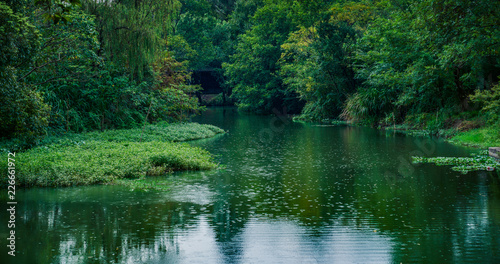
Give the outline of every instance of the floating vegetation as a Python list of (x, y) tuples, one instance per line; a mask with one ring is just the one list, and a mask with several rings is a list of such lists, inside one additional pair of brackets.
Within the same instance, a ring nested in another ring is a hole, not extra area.
[(397, 129), (395, 129), (391, 127), (386, 127), (383, 129), (387, 132), (391, 133), (395, 133), (413, 136), (422, 137), (428, 137), (432, 135), (432, 134), (430, 131), (426, 130), (420, 130), (410, 129), (404, 130), (396, 128)]
[[(76, 144), (68, 146), (50, 146), (34, 148), (24, 152), (16, 153), (16, 177), (18, 186), (28, 186), (54, 187), (99, 184), (111, 183), (119, 179), (138, 179), (148, 176), (161, 176), (169, 174), (174, 171), (183, 170), (194, 171), (216, 169), (217, 165), (208, 151), (200, 148), (191, 146), (185, 143), (179, 143), (155, 141), (147, 142), (113, 142), (92, 140), (83, 144)], [(7, 172), (7, 162), (0, 162), (0, 169)]]
[(154, 190), (155, 191), (169, 191), (171, 188), (172, 180), (168, 180), (163, 178), (161, 179), (156, 180), (152, 180), (149, 178), (141, 177), (143, 178), (135, 179), (119, 179), (113, 182), (113, 184), (115, 184), (125, 186), (131, 189), (131, 190), (144, 191)]
[[(161, 123), (154, 125), (149, 125), (144, 128), (124, 130), (110, 130), (103, 132), (93, 132), (82, 134), (74, 134), (63, 137), (54, 137), (37, 147), (21, 152), (16, 153), (16, 184), (25, 187), (37, 186), (46, 187), (53, 187), (117, 183), (138, 186), (144, 189), (150, 185), (157, 189), (165, 189), (159, 184), (153, 184), (142, 180), (147, 176), (161, 176), (169, 174), (175, 171), (191, 171), (215, 169), (218, 165), (214, 161), (213, 156), (206, 150), (183, 143), (178, 142), (213, 137), (226, 131), (211, 125), (203, 125), (195, 123), (181, 123), (173, 124)], [(1, 171), (7, 171), (7, 158), (0, 165)], [(124, 179), (135, 180), (126, 184)], [(0, 153), (8, 150), (0, 148)]]
[(453, 166), (452, 170), (460, 172), (464, 174), (471, 171), (476, 171), (480, 170), (487, 171), (500, 170), (500, 164), (495, 158), (488, 156), (488, 150), (479, 152), (481, 153), (476, 154), (471, 157), (433, 157), (429, 158), (425, 157), (412, 157), (412, 162), (416, 164), (421, 163), (433, 163), (439, 166), (446, 165)]

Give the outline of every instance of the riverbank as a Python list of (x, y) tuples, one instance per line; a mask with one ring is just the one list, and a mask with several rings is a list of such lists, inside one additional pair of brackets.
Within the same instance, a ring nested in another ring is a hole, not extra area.
[(440, 130), (433, 132), (428, 130), (408, 129), (395, 128), (389, 127), (383, 129), (389, 130), (393, 130), (397, 132), (413, 135), (420, 136), (435, 136), (443, 138), (447, 141), (454, 144), (459, 145), (471, 147), (484, 149), (488, 149), (488, 147), (496, 147), (500, 146), (500, 131), (496, 128), (492, 126), (483, 127), (462, 131), (453, 128)]
[[(494, 158), (488, 156), (488, 147), (500, 147), (500, 129), (492, 125), (471, 129), (461, 125), (446, 129), (438, 129), (433, 131), (424, 129), (420, 129), (406, 124), (400, 125), (377, 126), (378, 129), (388, 131), (391, 133), (400, 133), (413, 136), (420, 136), (429, 137), (433, 136), (443, 138), (448, 142), (456, 145), (472, 147), (482, 149), (481, 153), (470, 157), (413, 157), (413, 163), (433, 163), (439, 166), (444, 165), (448, 165), (452, 166), (452, 170), (458, 171), (462, 173), (478, 170), (491, 171), (495, 170), (500, 171), (500, 163)], [(334, 120), (323, 120), (322, 126), (346, 125), (351, 126), (370, 126), (366, 124)], [(294, 118), (294, 122), (309, 122), (298, 118)]]
[(453, 143), (458, 144), (475, 147), (487, 149), (489, 147), (500, 147), (500, 131), (492, 127), (483, 127), (485, 128), (480, 128), (458, 133), (449, 139), (447, 140)]
[[(408, 125), (388, 125), (386, 126), (378, 126), (379, 129), (416, 136), (434, 136), (443, 138), (447, 141), (454, 144), (484, 149), (488, 149), (488, 147), (500, 147), (500, 128), (493, 126), (484, 126), (470, 129), (462, 127), (454, 127), (446, 129), (439, 129), (435, 130), (421, 129)], [(326, 120), (323, 123), (331, 125), (367, 126), (367, 124), (335, 120)], [(299, 122), (308, 122), (303, 120), (294, 118), (294, 121)]]
[[(110, 130), (102, 132), (93, 132), (81, 134), (74, 134), (47, 138), (36, 147), (26, 151), (16, 153), (14, 162), (16, 181), (17, 186), (24, 187), (38, 186), (43, 187), (52, 187), (115, 183), (120, 179), (135, 179), (147, 176), (157, 176), (181, 170), (202, 170), (215, 169), (217, 165), (208, 151), (179, 142), (212, 137), (225, 132), (221, 129), (211, 125), (205, 125), (194, 123), (183, 123), (175, 124), (161, 123), (154, 125), (149, 125), (142, 128), (123, 130)], [(8, 147), (10, 142), (3, 142), (2, 152), (7, 157)], [(1, 171), (7, 171), (7, 158), (0, 164)]]

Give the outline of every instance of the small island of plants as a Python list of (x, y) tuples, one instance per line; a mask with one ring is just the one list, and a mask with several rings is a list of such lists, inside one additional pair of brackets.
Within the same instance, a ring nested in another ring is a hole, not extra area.
[[(117, 183), (119, 179), (137, 179), (149, 176), (158, 176), (180, 170), (200, 170), (215, 169), (217, 165), (208, 151), (179, 142), (211, 137), (225, 132), (216, 126), (193, 123), (160, 123), (155, 125), (148, 125), (143, 128), (116, 130), (109, 130), (102, 132), (94, 132), (47, 138), (36, 147), (23, 152), (19, 152), (15, 154), (16, 177), (18, 186), (28, 187), (35, 186), (51, 187)], [(1, 162), (0, 170), (7, 171), (8, 162)], [(1, 152), (7, 152), (7, 148), (3, 148)]]
[(439, 166), (447, 165), (452, 166), (452, 170), (460, 172), (465, 174), (471, 171), (483, 170), (484, 171), (492, 171), (500, 169), (500, 163), (494, 158), (489, 156), (487, 149), (471, 157), (413, 157), (413, 163), (433, 163)]

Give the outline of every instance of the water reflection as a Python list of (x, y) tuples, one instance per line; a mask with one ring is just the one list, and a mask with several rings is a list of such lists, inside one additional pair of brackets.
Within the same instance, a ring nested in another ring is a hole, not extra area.
[[(410, 154), (418, 152), (431, 156), (468, 155), (470, 150), (435, 141), (385, 133), (372, 129), (349, 127), (325, 127), (289, 122), (284, 124), (284, 129), (273, 129), (272, 117), (243, 115), (232, 109), (210, 109), (198, 121), (218, 125), (229, 131), (228, 135), (190, 143), (209, 149), (226, 168), (215, 172), (180, 173), (166, 178), (173, 184), (169, 191), (139, 191), (117, 186), (104, 186), (58, 189), (32, 189), (19, 192), (18, 255), (13, 263), (322, 263), (496, 263), (500, 261), (500, 184), (494, 173), (457, 174), (448, 168), (429, 165), (413, 166), (408, 162)], [(0, 226), (0, 231), (6, 235), (6, 227)], [(1, 222), (6, 221), (7, 215), (1, 214)]]

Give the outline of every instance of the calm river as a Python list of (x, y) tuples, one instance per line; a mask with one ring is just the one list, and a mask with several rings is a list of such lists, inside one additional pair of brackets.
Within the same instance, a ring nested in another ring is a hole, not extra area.
[[(476, 172), (462, 175), (445, 167), (409, 164), (410, 155), (441, 156), (467, 156), (477, 150), (469, 149), (430, 139), (395, 134), (373, 129), (343, 126), (321, 126), (310, 124), (294, 123), (280, 115), (266, 116), (245, 115), (232, 108), (211, 108), (192, 121), (213, 124), (229, 131), (226, 135), (188, 143), (208, 149), (225, 168), (218, 171), (174, 174), (160, 180), (172, 181), (170, 190), (156, 191), (133, 190), (129, 187), (111, 186), (20, 190), (15, 194), (18, 202), (16, 229), (18, 255), (14, 258), (7, 256), (7, 248), (3, 248), (1, 263), (196, 263), (257, 263), (284, 263), (500, 263), (500, 183), (496, 173)], [(7, 226), (2, 224), (0, 231), (4, 239), (7, 235)], [(7, 223), (7, 214), (2, 213), (0, 223)]]

